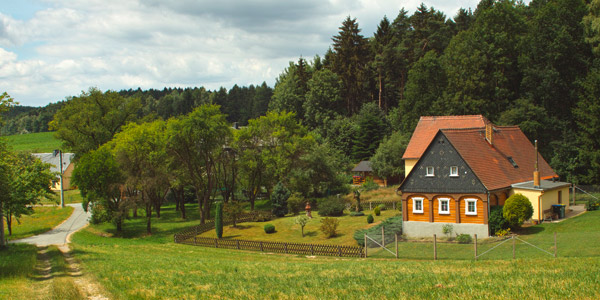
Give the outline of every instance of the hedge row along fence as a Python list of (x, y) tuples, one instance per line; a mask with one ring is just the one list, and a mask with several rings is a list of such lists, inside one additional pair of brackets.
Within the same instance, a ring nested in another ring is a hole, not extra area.
[[(291, 254), (328, 256), (351, 257), (365, 257), (364, 248), (356, 246), (344, 246), (324, 244), (289, 243), (281, 242), (257, 241), (230, 239), (221, 239), (198, 237), (199, 234), (214, 229), (214, 220), (208, 220), (203, 224), (197, 225), (186, 229), (181, 232), (174, 235), (174, 242), (176, 243), (208, 247), (232, 249)], [(262, 221), (272, 219), (273, 215), (268, 212), (252, 212), (241, 216), (236, 219), (236, 223), (255, 221)], [(232, 219), (225, 219), (222, 225), (229, 225), (233, 224)]]
[[(399, 209), (401, 205), (401, 202), (397, 201), (361, 201), (361, 208), (364, 210), (372, 210), (376, 207), (382, 204), (385, 205), (386, 209), (390, 209), (395, 210)], [(353, 201), (354, 204), (357, 201)]]

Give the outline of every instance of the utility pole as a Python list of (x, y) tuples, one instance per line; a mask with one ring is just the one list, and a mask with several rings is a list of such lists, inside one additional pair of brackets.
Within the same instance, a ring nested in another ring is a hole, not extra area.
[(60, 172), (60, 197), (61, 207), (63, 208), (65, 207), (64, 198), (63, 179), (63, 155), (62, 150), (54, 150), (55, 156), (57, 152), (60, 156), (59, 158)]

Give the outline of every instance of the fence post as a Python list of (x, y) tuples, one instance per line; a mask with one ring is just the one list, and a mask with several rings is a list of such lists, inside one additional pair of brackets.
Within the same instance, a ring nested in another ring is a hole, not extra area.
[(436, 234), (433, 235), (433, 239), (434, 255), (434, 260), (437, 260), (437, 247)]
[(311, 255), (314, 255), (314, 245), (311, 244)]
[(400, 257), (398, 255), (398, 235), (399, 234), (395, 233), (395, 237), (396, 253), (396, 258)]
[(512, 236), (513, 244), (513, 250), (512, 248), (513, 252), (513, 259), (515, 259), (515, 249), (516, 241), (514, 235)]
[(194, 236), (194, 245), (197, 245), (197, 238), (198, 237)]
[(239, 240), (236, 240), (236, 245), (238, 250), (240, 250), (240, 245)]
[(338, 254), (341, 258), (342, 254), (340, 246), (337, 246), (338, 250)]
[(477, 260), (478, 259), (477, 254), (477, 234), (474, 234), (474, 250), (475, 260)]
[(396, 210), (396, 201), (393, 201), (393, 210)]
[(261, 252), (264, 252), (263, 243), (264, 242), (260, 241), (260, 246)]
[(369, 207), (370, 209), (368, 210), (372, 210), (372, 202), (369, 202)]
[(384, 249), (385, 245), (385, 239), (384, 226), (381, 227), (382, 231), (382, 246)]
[(557, 234), (558, 233), (554, 232), (554, 256), (556, 259), (557, 255)]
[(365, 232), (364, 236), (364, 240), (365, 254), (365, 258), (369, 257), (368, 256), (368, 252), (367, 248), (368, 250), (367, 241), (367, 236)]
[(286, 243), (284, 243), (285, 247), (285, 253), (288, 254), (288, 244)]

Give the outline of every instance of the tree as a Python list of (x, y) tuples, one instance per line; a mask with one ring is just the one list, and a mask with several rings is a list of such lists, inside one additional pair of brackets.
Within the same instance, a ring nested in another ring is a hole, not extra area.
[(585, 28), (586, 38), (586, 42), (591, 45), (593, 50), (596, 55), (600, 54), (600, 0), (592, 0), (588, 2), (589, 13), (583, 17), (583, 23)]
[(116, 227), (118, 233), (122, 233), (122, 225), (127, 213), (130, 201), (123, 192), (125, 188), (125, 176), (108, 146), (104, 146), (96, 150), (93, 150), (81, 157), (75, 166), (72, 176), (73, 184), (78, 187), (84, 200), (84, 207), (87, 209), (94, 207), (93, 213), (97, 213), (104, 209), (111, 221)]
[(208, 104), (199, 107), (186, 116), (176, 119), (169, 119), (167, 126), (167, 151), (175, 162), (181, 166), (182, 170), (179, 174), (184, 182), (188, 183), (195, 188), (201, 217), (200, 221), (203, 225), (209, 217), (210, 209), (210, 198), (213, 194), (213, 190), (216, 186), (215, 177), (217, 162), (226, 143), (232, 136), (231, 130), (223, 114), (221, 113), (218, 105)]
[(580, 172), (579, 183), (589, 183), (587, 184), (597, 183), (600, 176), (600, 142), (598, 138), (600, 134), (600, 123), (598, 117), (600, 113), (600, 69), (595, 69), (589, 73), (586, 79), (582, 84), (580, 99), (574, 111), (576, 117), (578, 128), (577, 140), (578, 144), (577, 150), (578, 152), (577, 158), (581, 166), (585, 166)]
[(133, 120), (137, 117), (137, 113), (141, 106), (139, 98), (125, 98), (113, 91), (108, 91), (103, 93), (99, 90), (91, 87), (88, 93), (84, 92), (79, 96), (71, 99), (54, 115), (54, 119), (50, 123), (50, 128), (56, 131), (55, 136), (59, 139), (63, 141), (63, 146), (79, 155), (84, 154), (99, 147), (103, 144), (111, 140), (114, 135), (119, 132), (122, 126)]
[(311, 73), (310, 67), (303, 58), (300, 58), (297, 64), (290, 62), (288, 67), (284, 71), (277, 79), (271, 100), (269, 104), (269, 110), (277, 112), (294, 112), (298, 118), (304, 117), (303, 106), (308, 88), (307, 88)]
[(396, 132), (383, 140), (370, 160), (373, 171), (378, 177), (384, 178), (386, 185), (389, 178), (396, 176), (404, 176), (404, 165), (402, 160), (402, 156), (409, 142), (409, 136), (400, 132)]
[(232, 221), (233, 225), (233, 227), (237, 227), (237, 220), (239, 217), (244, 211), (243, 207), (243, 203), (238, 201), (230, 201), (229, 203), (225, 203), (223, 211), (225, 216)]
[(160, 219), (160, 210), (170, 186), (167, 168), (169, 158), (166, 149), (166, 139), (165, 135), (166, 121), (158, 120), (153, 122), (139, 124), (131, 123), (124, 127), (122, 132), (116, 134), (114, 138), (109, 144), (116, 159), (123, 171), (127, 179), (127, 184), (140, 191), (138, 198), (145, 205), (146, 217), (147, 233), (151, 235), (151, 218), (153, 208)]
[(279, 181), (275, 186), (271, 195), (272, 211), (275, 216), (280, 217), (285, 216), (288, 212), (287, 204), (287, 200), (291, 194), (289, 190)]
[(517, 193), (509, 197), (505, 202), (503, 209), (503, 215), (506, 220), (512, 228), (517, 228), (521, 226), (524, 222), (532, 217), (533, 213), (533, 207), (531, 203), (528, 198), (521, 194)]
[(343, 105), (341, 95), (341, 82), (338, 76), (329, 69), (323, 69), (314, 73), (312, 77), (308, 82), (308, 91), (306, 94), (306, 99), (303, 104), (304, 116), (304, 124), (311, 129), (320, 128), (324, 127), (327, 122), (334, 119), (342, 113)]
[(215, 203), (215, 227), (217, 238), (222, 238), (223, 234), (223, 202), (220, 201)]
[(298, 216), (294, 219), (295, 223), (301, 226), (302, 237), (304, 237), (304, 233), (303, 229), (310, 219), (310, 218), (305, 215), (302, 215)]
[(3, 201), (1, 209), (6, 222), (9, 235), (12, 235), (12, 221), (13, 217), (18, 220), (23, 215), (29, 215), (33, 213), (32, 206), (36, 204), (43, 198), (50, 198), (54, 195), (48, 184), (57, 177), (50, 170), (50, 164), (42, 162), (28, 153), (16, 153), (7, 155), (11, 165), (10, 178), (10, 191), (8, 197), (8, 201)]
[(357, 117), (358, 121), (358, 126), (352, 148), (352, 158), (356, 161), (368, 160), (375, 152), (384, 136), (388, 133), (389, 127), (386, 121), (385, 116), (381, 110), (373, 103), (366, 103), (363, 107)]
[[(15, 105), (19, 103), (15, 102), (13, 98), (9, 96), (6, 92), (5, 92), (0, 95), (0, 113), (4, 112), (8, 110)], [(1, 118), (0, 120), (1, 122)]]

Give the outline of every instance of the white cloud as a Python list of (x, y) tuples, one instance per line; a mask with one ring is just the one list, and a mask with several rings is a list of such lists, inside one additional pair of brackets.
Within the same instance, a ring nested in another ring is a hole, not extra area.
[[(396, 1), (336, 0), (279, 1), (275, 0), (241, 1), (207, 1), (185, 0), (172, 1), (150, 0), (45, 0), (46, 7), (37, 11), (27, 20), (17, 20), (4, 12), (0, 16), (0, 48), (0, 76), (0, 88), (25, 105), (42, 105), (76, 95), (92, 86), (102, 89), (157, 88), (168, 86), (204, 86), (209, 89), (263, 83), (274, 84), (276, 78), (285, 67), (300, 56), (310, 59), (317, 54), (322, 55), (331, 44), (331, 39), (346, 16), (356, 17), (365, 36), (371, 36), (385, 14), (392, 21), (403, 6), (409, 11), (414, 11), (421, 1), (404, 1), (400, 4)], [(432, 5), (452, 17), (460, 6), (475, 7), (476, 1), (451, 2), (431, 0), (443, 6)]]

